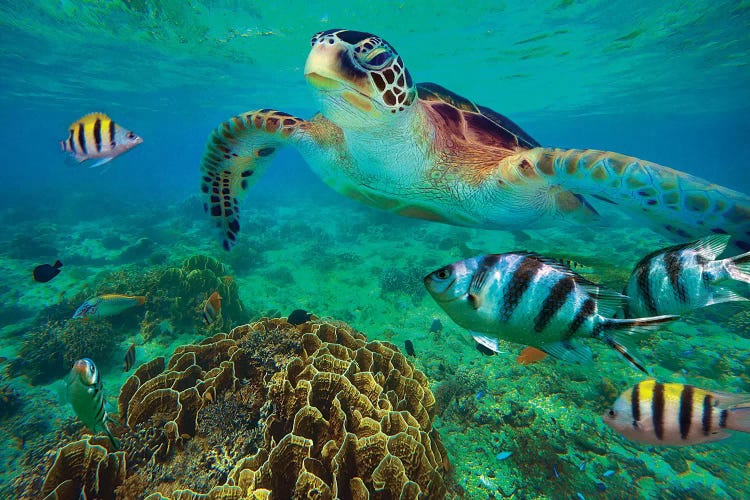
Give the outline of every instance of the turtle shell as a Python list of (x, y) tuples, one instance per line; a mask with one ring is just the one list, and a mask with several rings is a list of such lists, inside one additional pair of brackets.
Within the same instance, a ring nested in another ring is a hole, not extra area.
[[(471, 101), (435, 83), (426, 82), (416, 84), (419, 99), (434, 106), (435, 103), (442, 103), (452, 108), (458, 113), (473, 113), (475, 118), (466, 121), (473, 127), (481, 128), (486, 133), (497, 136), (502, 143), (515, 142), (523, 148), (532, 148), (541, 146), (538, 142), (525, 132), (515, 123), (505, 116), (486, 107), (477, 105)], [(445, 108), (440, 113), (445, 114)]]

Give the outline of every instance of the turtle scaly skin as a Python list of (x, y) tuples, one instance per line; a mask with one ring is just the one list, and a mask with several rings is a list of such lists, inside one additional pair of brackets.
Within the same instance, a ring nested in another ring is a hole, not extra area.
[(210, 136), (201, 166), (204, 207), (222, 230), (224, 249), (234, 246), (240, 228), (238, 199), (258, 180), (280, 146), (294, 145), (318, 175), (336, 191), (371, 206), (402, 215), (470, 227), (509, 229), (539, 228), (564, 223), (599, 225), (608, 222), (599, 212), (615, 210), (631, 216), (676, 239), (696, 239), (712, 232), (732, 235), (732, 244), (743, 251), (750, 250), (750, 197), (682, 172), (632, 157), (605, 151), (544, 148), (506, 117), (431, 83), (414, 84), (400, 56), (390, 44), (373, 34), (348, 30), (329, 30), (315, 34), (304, 71), (322, 110), (308, 121), (279, 111), (265, 109), (241, 114), (221, 124)]

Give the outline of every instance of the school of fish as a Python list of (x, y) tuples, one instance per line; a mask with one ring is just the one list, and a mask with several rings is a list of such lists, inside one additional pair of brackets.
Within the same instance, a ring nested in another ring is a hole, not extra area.
[[(635, 266), (622, 294), (604, 288), (587, 280), (571, 268), (570, 261), (548, 258), (527, 252), (481, 255), (441, 267), (424, 278), (426, 288), (438, 305), (459, 325), (469, 330), (478, 347), (498, 353), (498, 339), (528, 346), (515, 359), (520, 365), (542, 361), (548, 354), (564, 361), (584, 363), (591, 361), (591, 349), (576, 342), (575, 337), (590, 337), (605, 341), (640, 371), (649, 372), (639, 357), (635, 343), (642, 335), (697, 309), (725, 302), (749, 301), (721, 283), (750, 283), (750, 252), (722, 259), (716, 259), (726, 249), (729, 238), (726, 234), (714, 234), (698, 240), (657, 250), (642, 258)], [(680, 446), (717, 441), (729, 437), (728, 430), (750, 433), (750, 394), (735, 394), (701, 389), (691, 385), (659, 382), (648, 378), (622, 394), (603, 418), (607, 425), (630, 440), (653, 445)]]

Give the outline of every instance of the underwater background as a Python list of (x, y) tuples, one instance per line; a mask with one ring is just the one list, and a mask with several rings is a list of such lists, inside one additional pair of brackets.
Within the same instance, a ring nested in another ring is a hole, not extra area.
[[(209, 132), (228, 117), (251, 109), (272, 108), (309, 118), (316, 110), (302, 73), (311, 35), (324, 29), (347, 28), (379, 34), (396, 48), (416, 82), (432, 81), (509, 117), (543, 145), (617, 151), (685, 171), (742, 192), (750, 193), (750, 1), (585, 2), (568, 0), (529, 2), (307, 2), (53, 1), (0, 3), (0, 107), (3, 119), (0, 147), (5, 156), (0, 174), (0, 403), (0, 496), (36, 498), (59, 449), (89, 433), (57, 393), (74, 360), (86, 356), (98, 363), (111, 412), (117, 414), (119, 391), (130, 375), (121, 368), (128, 345), (136, 343), (136, 366), (241, 325), (303, 309), (331, 323), (344, 322), (369, 338), (402, 347), (410, 339), (417, 355), (408, 359), (423, 374), (435, 398), (432, 427), (439, 432), (451, 467), (451, 493), (467, 497), (570, 498), (745, 498), (750, 496), (750, 436), (738, 433), (724, 442), (680, 448), (663, 448), (629, 442), (604, 425), (600, 416), (619, 394), (643, 378), (608, 348), (592, 344), (598, 362), (584, 368), (549, 359), (527, 366), (515, 362), (522, 346), (502, 344), (507, 353), (488, 357), (477, 351), (468, 332), (454, 324), (428, 296), (421, 279), (439, 266), (480, 253), (525, 250), (578, 261), (594, 270), (587, 278), (619, 290), (641, 256), (673, 243), (645, 228), (531, 230), (527, 241), (510, 232), (476, 230), (396, 217), (341, 197), (315, 177), (295, 151), (283, 149), (242, 205), (244, 229), (234, 250), (225, 253), (199, 199), (199, 164)], [(722, 304), (692, 313), (640, 344), (659, 381), (689, 383), (710, 390), (750, 393), (750, 315), (746, 303)], [(71, 164), (58, 148), (71, 121), (99, 110), (145, 139), (143, 144), (100, 169)], [(181, 475), (162, 463), (132, 461), (120, 498), (138, 498), (157, 491), (168, 497), (183, 487), (202, 493), (226, 481), (237, 461), (216, 462), (205, 473), (189, 459), (202, 453), (183, 442)], [(102, 292), (147, 295), (147, 305), (81, 328), (67, 321), (84, 299)], [(201, 320), (201, 304), (215, 288), (226, 293), (222, 320), (207, 327)], [(33, 267), (62, 260), (61, 274), (45, 284), (31, 281)], [(429, 331), (435, 317), (445, 326), (439, 333)]]

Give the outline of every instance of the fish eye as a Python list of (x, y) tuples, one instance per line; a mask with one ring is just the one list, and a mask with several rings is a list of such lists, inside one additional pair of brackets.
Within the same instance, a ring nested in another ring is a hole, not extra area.
[(136, 135), (132, 132), (128, 132), (127, 137), (128, 139), (132, 139), (131, 140), (136, 138)]
[(446, 279), (450, 277), (451, 273), (449, 268), (443, 268), (435, 272), (435, 277), (442, 280)]
[(612, 409), (610, 409), (608, 413), (609, 417), (614, 418), (616, 415), (615, 411)]

